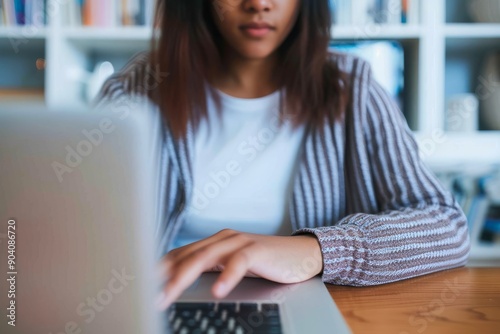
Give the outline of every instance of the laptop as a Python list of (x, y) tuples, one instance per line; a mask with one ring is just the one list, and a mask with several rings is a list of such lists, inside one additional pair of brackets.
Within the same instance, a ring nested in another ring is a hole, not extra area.
[(45, 334), (110, 333), (350, 333), (348, 328), (319, 276), (303, 283), (286, 285), (255, 278), (246, 278), (223, 300), (215, 300), (209, 291), (217, 276), (216, 272), (204, 274), (166, 311), (160, 312), (155, 305), (160, 287), (155, 274), (155, 230), (159, 223), (158, 154), (160, 146), (159, 119), (150, 112), (127, 112), (126, 108), (107, 108), (101, 111), (53, 111), (0, 107), (0, 273), (8, 278), (0, 280), (1, 333)]

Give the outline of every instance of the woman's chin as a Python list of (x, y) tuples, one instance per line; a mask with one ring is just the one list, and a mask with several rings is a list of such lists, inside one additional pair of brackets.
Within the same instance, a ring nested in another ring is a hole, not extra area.
[(268, 58), (272, 55), (274, 50), (261, 50), (258, 48), (253, 47), (255, 48), (249, 48), (245, 50), (240, 52), (240, 55), (244, 58), (254, 60), (263, 60)]
[(275, 50), (276, 49), (271, 47), (255, 44), (251, 45), (247, 45), (236, 49), (242, 58), (249, 59), (257, 60), (260, 59), (265, 59), (272, 55)]

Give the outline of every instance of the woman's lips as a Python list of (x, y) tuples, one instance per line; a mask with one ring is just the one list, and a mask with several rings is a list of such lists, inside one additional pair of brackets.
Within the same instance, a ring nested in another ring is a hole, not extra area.
[(240, 28), (244, 34), (252, 38), (261, 38), (265, 36), (271, 32), (275, 28), (270, 25), (266, 23), (252, 23), (241, 26)]

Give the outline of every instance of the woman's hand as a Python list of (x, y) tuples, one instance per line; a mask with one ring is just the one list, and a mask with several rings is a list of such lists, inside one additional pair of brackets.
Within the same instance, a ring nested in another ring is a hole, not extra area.
[(216, 298), (224, 298), (239, 283), (244, 276), (259, 277), (281, 283), (295, 283), (307, 280), (321, 273), (323, 265), (320, 245), (314, 235), (284, 236), (272, 236), (243, 233), (231, 230), (224, 230), (212, 236), (194, 243), (171, 251), (161, 261), (159, 267), (161, 278), (165, 283), (164, 288), (159, 300), (159, 307), (164, 310), (181, 295), (204, 271), (223, 271), (211, 289), (213, 294)]

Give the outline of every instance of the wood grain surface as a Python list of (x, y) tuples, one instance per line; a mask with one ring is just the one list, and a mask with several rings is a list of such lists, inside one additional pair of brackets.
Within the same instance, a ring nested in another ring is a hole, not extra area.
[(500, 333), (500, 268), (470, 268), (466, 267), (441, 272), (394, 283), (370, 287), (352, 287), (327, 285), (328, 290), (338, 306), (350, 327), (353, 333), (415, 334), (448, 333)]

